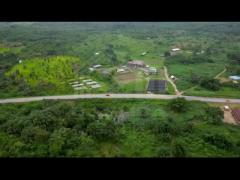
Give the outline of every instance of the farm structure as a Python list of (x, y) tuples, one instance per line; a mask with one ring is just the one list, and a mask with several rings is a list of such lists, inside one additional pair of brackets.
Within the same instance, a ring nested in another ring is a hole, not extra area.
[(72, 88), (75, 90), (87, 89), (91, 88), (90, 89), (92, 88), (97, 89), (95, 88), (100, 88), (101, 86), (98, 82), (94, 81), (91, 79), (82, 79), (80, 82), (80, 80), (68, 83), (72, 86)]
[(152, 80), (152, 78), (149, 82), (147, 92), (150, 93), (166, 93), (166, 91), (167, 81), (165, 80)]
[(128, 62), (128, 67), (132, 68), (145, 67), (146, 67), (145, 63), (143, 61), (139, 60), (133, 60)]

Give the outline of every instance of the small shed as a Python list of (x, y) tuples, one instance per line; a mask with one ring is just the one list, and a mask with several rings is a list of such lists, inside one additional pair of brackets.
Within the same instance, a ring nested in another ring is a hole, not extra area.
[(230, 107), (226, 105), (225, 104), (224, 109), (225, 111), (229, 111), (230, 109)]
[(102, 66), (103, 65), (97, 64), (99, 65), (94, 65), (93, 68), (98, 68)]
[(169, 77), (174, 80), (176, 78), (174, 77), (176, 76), (172, 75)]
[(125, 72), (125, 70), (121, 68), (122, 69), (117, 69), (117, 72), (122, 73), (120, 72)]

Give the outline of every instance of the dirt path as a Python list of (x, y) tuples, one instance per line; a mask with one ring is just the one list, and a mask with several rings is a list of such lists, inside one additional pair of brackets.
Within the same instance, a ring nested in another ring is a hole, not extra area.
[(166, 80), (170, 83), (171, 83), (174, 88), (176, 95), (182, 95), (183, 92), (179, 92), (176, 85), (172, 80), (173, 79), (169, 78), (169, 75), (166, 67), (164, 65), (164, 73)]
[(223, 122), (236, 125), (237, 124), (230, 111), (224, 111), (224, 118)]
[(214, 77), (214, 79), (215, 79), (219, 78), (222, 74), (226, 72), (227, 69), (225, 67), (225, 69)]

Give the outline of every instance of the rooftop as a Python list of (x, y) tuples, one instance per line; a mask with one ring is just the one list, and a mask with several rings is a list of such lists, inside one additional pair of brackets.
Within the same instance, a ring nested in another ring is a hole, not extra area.
[(150, 80), (149, 82), (147, 91), (158, 93), (164, 93), (166, 88), (166, 81), (164, 80)]
[(172, 51), (179, 51), (181, 49), (177, 48), (173, 48)]
[(129, 61), (128, 64), (133, 65), (141, 65), (139, 66), (144, 65), (145, 65), (144, 61), (138, 60), (131, 60), (133, 61)]
[(233, 109), (232, 112), (232, 114), (234, 118), (236, 121), (240, 122), (240, 109)]

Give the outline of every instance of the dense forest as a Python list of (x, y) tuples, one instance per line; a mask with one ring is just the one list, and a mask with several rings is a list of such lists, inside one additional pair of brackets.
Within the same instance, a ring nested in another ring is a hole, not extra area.
[(149, 100), (103, 100), (59, 101), (52, 101), (36, 102), (24, 104), (8, 105), (1, 105), (0, 112), (0, 156), (3, 157), (224, 157), (239, 157), (240, 153), (240, 141), (239, 143), (240, 132), (238, 126), (223, 124), (223, 113), (219, 108), (198, 102), (189, 102), (180, 98), (178, 99), (169, 101)]

